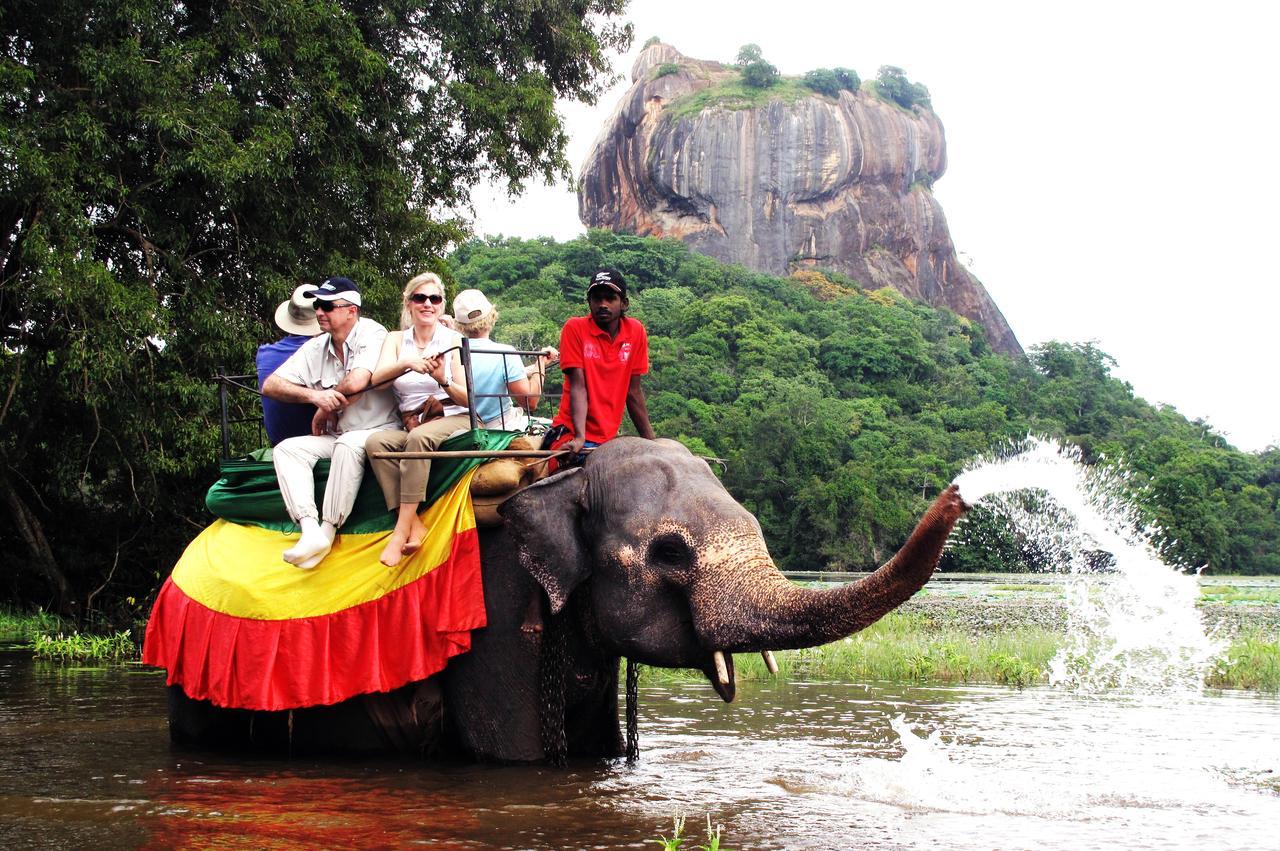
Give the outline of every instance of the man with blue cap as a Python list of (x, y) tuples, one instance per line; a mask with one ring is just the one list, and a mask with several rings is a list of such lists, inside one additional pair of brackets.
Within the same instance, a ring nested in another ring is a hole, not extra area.
[[(304, 344), (263, 383), (263, 394), (277, 401), (314, 404), (317, 409), (310, 435), (289, 438), (274, 446), (273, 459), (285, 507), (303, 532), (297, 544), (283, 553), (284, 560), (301, 568), (313, 568), (329, 553), (338, 529), (350, 513), (364, 473), (365, 441), (373, 431), (400, 427), (394, 397), (388, 388), (370, 388), (372, 374), (387, 331), (381, 324), (359, 315), (362, 298), (356, 283), (344, 277), (333, 277), (303, 295), (313, 300), (321, 333)], [(322, 457), (332, 459), (322, 512), (317, 509), (312, 468)]]

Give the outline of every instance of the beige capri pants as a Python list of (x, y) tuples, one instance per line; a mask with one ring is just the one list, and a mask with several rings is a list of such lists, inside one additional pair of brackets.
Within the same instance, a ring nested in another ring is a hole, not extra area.
[[(372, 469), (383, 492), (388, 510), (396, 510), (401, 503), (419, 503), (424, 500), (431, 466), (430, 459), (370, 458)], [(411, 432), (393, 429), (378, 431), (369, 436), (365, 445), (366, 453), (389, 451), (432, 451), (456, 432), (468, 430), (470, 426), (469, 416), (464, 413), (437, 418), (417, 427)]]

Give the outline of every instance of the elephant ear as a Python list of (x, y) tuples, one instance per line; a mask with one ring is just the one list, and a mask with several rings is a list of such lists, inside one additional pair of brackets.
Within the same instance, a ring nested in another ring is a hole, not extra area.
[(553, 613), (559, 613), (573, 591), (590, 573), (585, 550), (580, 533), (580, 521), (585, 507), (584, 494), (585, 477), (578, 466), (551, 476), (524, 489), (502, 503), (498, 508), (517, 546), (522, 565), (542, 585), (549, 597)]

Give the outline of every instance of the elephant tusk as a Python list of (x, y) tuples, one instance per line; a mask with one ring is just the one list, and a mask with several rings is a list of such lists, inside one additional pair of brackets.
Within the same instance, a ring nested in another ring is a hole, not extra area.
[(771, 676), (776, 676), (778, 673), (778, 664), (771, 650), (761, 651), (761, 655), (768, 670)]
[(723, 686), (729, 686), (731, 682), (724, 654), (722, 651), (715, 651), (713, 656), (719, 683)]

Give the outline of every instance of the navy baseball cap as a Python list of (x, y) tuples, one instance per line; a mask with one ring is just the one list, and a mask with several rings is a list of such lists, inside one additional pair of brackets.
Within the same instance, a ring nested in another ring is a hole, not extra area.
[(357, 306), (362, 306), (361, 296), (358, 286), (350, 279), (343, 277), (331, 277), (318, 287), (303, 294), (306, 298), (313, 298), (330, 302), (343, 299)]

